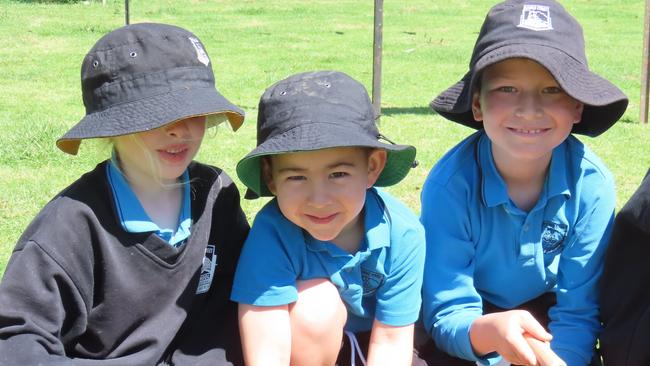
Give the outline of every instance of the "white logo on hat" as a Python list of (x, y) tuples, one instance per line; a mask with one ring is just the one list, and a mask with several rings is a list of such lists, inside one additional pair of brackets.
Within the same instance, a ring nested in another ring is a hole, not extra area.
[(522, 10), (522, 12), (518, 26), (519, 27), (530, 29), (535, 31), (548, 30), (553, 30), (551, 19), (550, 10), (549, 6), (539, 5), (531, 5), (525, 4)]
[(204, 49), (202, 45), (198, 39), (193, 37), (188, 37), (195, 49), (197, 53), (197, 59), (206, 66), (208, 65), (210, 61), (207, 54)]

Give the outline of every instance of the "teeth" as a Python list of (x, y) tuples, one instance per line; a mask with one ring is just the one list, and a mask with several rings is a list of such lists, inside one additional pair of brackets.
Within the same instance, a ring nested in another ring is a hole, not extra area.
[(536, 134), (541, 133), (542, 130), (540, 129), (529, 130), (521, 129), (517, 129), (515, 130), (519, 133), (530, 134)]
[(165, 151), (168, 153), (175, 154), (176, 154), (184, 150), (182, 149), (169, 149)]

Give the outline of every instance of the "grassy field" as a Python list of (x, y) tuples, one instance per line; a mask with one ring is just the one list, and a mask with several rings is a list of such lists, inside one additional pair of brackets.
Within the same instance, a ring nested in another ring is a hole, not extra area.
[[(99, 37), (124, 23), (123, 2), (109, 0), (104, 7), (100, 1), (63, 4), (0, 0), (0, 222), (0, 275), (18, 237), (35, 214), (56, 193), (108, 155), (106, 148), (85, 142), (78, 157), (66, 156), (55, 148), (54, 141), (83, 116), (79, 78), (81, 59)], [(297, 72), (320, 69), (336, 69), (346, 72), (370, 87), (372, 78), (373, 0), (288, 0), (278, 1), (218, 0), (130, 1), (131, 22), (158, 22), (174, 24), (190, 29), (201, 38), (211, 56), (219, 90), (248, 113), (246, 125), (236, 134), (224, 126), (206, 139), (197, 160), (220, 166), (233, 175), (236, 161), (254, 147), (257, 101), (263, 90), (273, 82)], [(420, 188), (428, 171), (444, 152), (473, 130), (444, 121), (426, 107), (432, 98), (464, 74), (473, 44), (484, 16), (493, 1), (475, 0), (432, 1), (428, 0), (386, 0), (384, 6), (384, 46), (381, 131), (394, 141), (416, 145), (420, 163), (403, 183), (390, 189), (418, 213)], [(642, 46), (644, 1), (567, 0), (562, 2), (583, 24), (591, 68), (621, 87), (630, 96), (630, 106), (621, 121), (597, 139), (582, 138), (605, 162), (617, 178), (619, 207), (629, 198), (650, 165), (650, 129), (638, 123)], [(244, 201), (244, 209), (250, 219), (265, 201)]]

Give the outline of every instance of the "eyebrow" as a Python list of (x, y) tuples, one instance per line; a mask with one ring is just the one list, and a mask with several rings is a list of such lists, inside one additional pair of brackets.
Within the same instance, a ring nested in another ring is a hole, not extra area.
[[(309, 170), (307, 168), (295, 167), (290, 167), (292, 166), (288, 167), (282, 168), (278, 170), (278, 173), (303, 173)], [(335, 169), (341, 167), (353, 167), (356, 165), (355, 164), (348, 162), (336, 162), (334, 163), (326, 166), (326, 169), (330, 170)]]

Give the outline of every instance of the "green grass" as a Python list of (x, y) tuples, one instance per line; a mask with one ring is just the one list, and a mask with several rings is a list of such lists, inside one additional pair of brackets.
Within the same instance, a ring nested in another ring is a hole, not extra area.
[[(80, 63), (84, 55), (99, 37), (124, 23), (123, 1), (110, 1), (103, 7), (101, 1), (61, 3), (0, 0), (0, 163), (0, 275), (4, 269), (14, 244), (30, 220), (51, 197), (106, 156), (106, 150), (84, 142), (79, 157), (68, 156), (55, 149), (54, 140), (84, 115), (79, 86)], [(130, 1), (131, 22), (164, 22), (188, 28), (201, 37), (211, 57), (219, 91), (247, 111), (247, 123), (237, 134), (224, 127), (206, 139), (197, 160), (220, 166), (233, 175), (236, 162), (255, 146), (256, 103), (264, 89), (275, 81), (297, 72), (320, 69), (337, 69), (347, 73), (370, 87), (372, 78), (373, 0), (285, 0), (281, 1), (221, 0), (147, 1)], [(470, 52), (484, 16), (493, 1), (475, 0), (386, 0), (384, 6), (383, 79), (381, 131), (392, 140), (417, 146), (420, 164), (403, 182), (389, 189), (418, 213), (420, 188), (428, 171), (444, 152), (470, 133), (470, 129), (450, 123), (430, 112), (427, 106), (431, 98), (459, 79), (466, 70)], [(638, 123), (644, 1), (566, 0), (564, 4), (583, 24), (591, 68), (621, 87), (632, 100), (621, 122), (597, 139), (582, 138), (605, 162), (617, 178), (619, 207), (629, 198), (650, 165), (650, 129)], [(250, 219), (265, 201), (244, 201), (244, 209)]]

